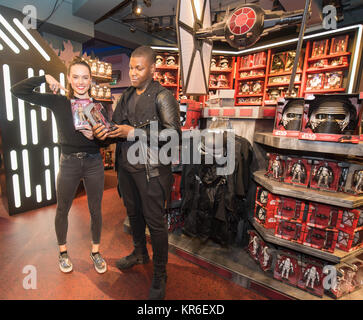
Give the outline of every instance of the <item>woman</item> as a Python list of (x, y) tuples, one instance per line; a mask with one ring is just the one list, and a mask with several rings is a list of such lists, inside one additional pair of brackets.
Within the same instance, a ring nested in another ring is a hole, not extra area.
[[(94, 137), (90, 126), (82, 131), (75, 130), (71, 107), (71, 99), (90, 99), (91, 70), (87, 62), (79, 58), (75, 58), (70, 64), (67, 71), (68, 89), (63, 88), (61, 84), (50, 75), (29, 78), (22, 81), (13, 86), (11, 90), (16, 97), (28, 102), (49, 108), (53, 112), (56, 119), (61, 150), (60, 165), (56, 184), (57, 202), (55, 221), (55, 230), (60, 251), (59, 256), (59, 266), (62, 272), (68, 273), (74, 268), (67, 252), (66, 240), (68, 227), (68, 214), (80, 181), (82, 179), (86, 190), (91, 219), (92, 248), (90, 256), (98, 273), (104, 273), (107, 269), (107, 264), (99, 252), (100, 239), (102, 223), (101, 206), (104, 184), (104, 170), (102, 158), (100, 151), (100, 142)], [(35, 92), (34, 89), (40, 86), (44, 81), (48, 84), (53, 94)], [(56, 93), (61, 89), (67, 91), (67, 97)]]

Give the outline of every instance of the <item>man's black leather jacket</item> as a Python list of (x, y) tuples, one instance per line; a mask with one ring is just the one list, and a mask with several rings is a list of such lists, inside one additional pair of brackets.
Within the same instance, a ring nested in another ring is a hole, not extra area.
[[(130, 98), (135, 91), (135, 87), (129, 87), (123, 94), (115, 109), (112, 120), (117, 124), (126, 124), (145, 130), (148, 138), (148, 142), (150, 142), (150, 122), (157, 121), (159, 131), (166, 129), (171, 129), (176, 130), (181, 139), (180, 109), (179, 105), (170, 91), (159, 84), (159, 82), (152, 80), (144, 92), (139, 98), (135, 108), (134, 112), (130, 112), (128, 106), (128, 102)], [(116, 152), (116, 169), (118, 166), (118, 161), (121, 150), (121, 144), (127, 139), (119, 139), (117, 143)], [(148, 175), (156, 170), (153, 170), (162, 164), (150, 164), (149, 160), (145, 167)], [(150, 154), (149, 146), (146, 154)], [(158, 143), (159, 149), (162, 145), (162, 143)]]

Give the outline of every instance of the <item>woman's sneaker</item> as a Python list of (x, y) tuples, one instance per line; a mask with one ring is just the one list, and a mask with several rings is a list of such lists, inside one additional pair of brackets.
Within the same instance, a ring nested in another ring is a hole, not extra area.
[(72, 271), (73, 270), (73, 266), (71, 261), (67, 253), (63, 253), (59, 255), (59, 266), (61, 271), (65, 273), (68, 273)]
[(105, 261), (100, 254), (101, 253), (92, 254), (91, 252), (90, 256), (94, 264), (94, 266), (97, 272), (99, 273), (103, 273), (107, 271), (107, 265)]

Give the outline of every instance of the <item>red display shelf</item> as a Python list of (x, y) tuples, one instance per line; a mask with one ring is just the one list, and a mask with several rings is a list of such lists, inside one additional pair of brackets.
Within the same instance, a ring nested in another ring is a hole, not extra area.
[(346, 89), (344, 88), (338, 88), (334, 89), (328, 89), (314, 90), (310, 90), (312, 91), (307, 90), (306, 89), (305, 94), (315, 94), (313, 93), (317, 94), (322, 93), (322, 94), (326, 93), (341, 92), (345, 92)]
[(161, 66), (157, 66), (156, 69), (169, 70), (178, 70), (178, 66), (171, 66), (163, 65)]
[(337, 53), (329, 55), (325, 55), (313, 57), (308, 58), (309, 63), (310, 61), (314, 61), (323, 59), (336, 58), (334, 57), (346, 56), (351, 55), (351, 52), (344, 52), (340, 53)]
[(256, 66), (244, 68), (239, 68), (238, 71), (248, 71), (258, 69), (266, 68), (266, 65), (258, 65), (260, 66)]
[(224, 89), (233, 89), (229, 87), (215, 87), (211, 86), (210, 88), (209, 86), (209, 90), (213, 90)]
[[(270, 87), (283, 86), (287, 86), (290, 84), (286, 82), (287, 83), (272, 84), (268, 84), (265, 86)], [(296, 81), (298, 82), (294, 82), (294, 85), (300, 85), (301, 83), (301, 81)]]
[(234, 105), (239, 106), (261, 106), (262, 104), (262, 102), (246, 102), (244, 103), (237, 103)]
[(241, 94), (243, 95), (237, 94), (236, 97), (257, 97), (265, 95), (262, 93), (260, 94)]
[(265, 75), (255, 75), (257, 76), (242, 77), (237, 79), (237, 81), (255, 80), (256, 79), (264, 79), (265, 77)]
[(98, 101), (108, 102), (112, 102), (114, 100), (110, 99), (102, 99), (94, 97), (91, 97), (94, 99)]
[(326, 71), (330, 71), (344, 69), (349, 67), (349, 64), (344, 64), (346, 65), (326, 66), (328, 67), (318, 68), (310, 68), (306, 70), (306, 73), (317, 73)]
[[(274, 73), (270, 73), (269, 72), (268, 77), (275, 76), (291, 75), (292, 73), (291, 71), (287, 71), (285, 72)], [(296, 74), (302, 74), (302, 71), (297, 71)]]
[(164, 87), (171, 88), (175, 88), (179, 85), (175, 84), (160, 84)]
[(230, 69), (210, 69), (210, 73), (229, 73), (233, 71), (232, 68), (228, 68)]

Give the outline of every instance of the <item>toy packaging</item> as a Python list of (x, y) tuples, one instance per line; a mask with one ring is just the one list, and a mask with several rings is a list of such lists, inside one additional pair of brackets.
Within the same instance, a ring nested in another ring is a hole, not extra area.
[(325, 73), (324, 89), (338, 89), (342, 87), (343, 79), (343, 72), (341, 71), (337, 71), (335, 72), (329, 72)]
[(256, 231), (252, 230), (248, 230), (249, 237), (249, 241), (248, 245), (247, 250), (250, 256), (258, 263), (259, 263), (260, 253), (261, 247), (261, 243), (262, 245), (263, 241)]
[(280, 219), (278, 219), (275, 230), (275, 236), (283, 239), (299, 243), (302, 243), (304, 234), (304, 226), (303, 224), (298, 222)]
[(283, 52), (281, 53), (276, 53), (272, 55), (271, 64), (271, 73), (276, 73), (283, 72), (285, 68), (285, 53)]
[(312, 50), (311, 57), (323, 56), (327, 55), (328, 49), (328, 39), (324, 40), (314, 41), (313, 44)]
[(342, 212), (342, 217), (340, 223), (338, 226), (339, 230), (341, 230), (347, 233), (353, 234), (353, 232), (357, 229), (363, 229), (363, 211), (362, 207), (357, 209), (343, 209)]
[(112, 121), (108, 121), (105, 116), (104, 114), (104, 110), (103, 106), (99, 103), (89, 103), (88, 105), (84, 107), (84, 113), (86, 116), (90, 124), (93, 126), (100, 123), (104, 125), (106, 129), (106, 130), (111, 131), (116, 129), (117, 128)]
[(322, 94), (318, 95), (310, 95), (306, 97), (302, 122), (301, 131), (299, 134), (299, 139), (338, 142), (355, 143), (359, 143), (359, 127), (361, 116), (362, 105), (358, 94), (343, 94), (325, 95)]
[(323, 89), (324, 83), (324, 74), (322, 73), (318, 73), (316, 74), (308, 74), (307, 78), (306, 87), (306, 91), (310, 91), (319, 90)]
[(337, 162), (329, 160), (313, 160), (311, 172), (310, 187), (312, 189), (324, 190), (328, 191), (332, 191), (336, 192), (338, 189), (338, 185), (340, 177), (341, 172), (341, 168)]
[(304, 107), (304, 98), (288, 98), (286, 99), (279, 99), (276, 109), (275, 123), (274, 124), (273, 135), (280, 136), (294, 137), (298, 137), (301, 128), (301, 124)]
[(89, 99), (71, 99), (71, 104), (73, 119), (75, 130), (82, 130), (87, 128), (89, 129), (90, 128), (90, 124), (87, 119), (85, 112), (86, 107), (90, 105), (93, 101)]
[(277, 154), (269, 153), (267, 155), (269, 158), (268, 166), (267, 171), (265, 175), (271, 179), (278, 181), (283, 181), (285, 173), (286, 164), (285, 157)]
[(324, 264), (321, 260), (313, 259), (307, 256), (303, 255), (301, 260), (301, 264), (300, 266), (301, 270), (297, 285), (299, 288), (319, 297), (322, 297), (324, 293), (324, 286), (323, 288), (324, 273), (323, 272)]
[(259, 262), (261, 269), (265, 272), (271, 270), (273, 261), (273, 255), (275, 251), (276, 250), (269, 245), (268, 245), (263, 241), (261, 241), (260, 245), (259, 258)]
[(320, 228), (327, 228), (336, 230), (336, 228), (340, 225), (342, 217), (342, 211), (340, 208), (333, 206), (323, 204), (314, 202), (309, 204), (309, 211), (307, 219), (307, 225), (310, 226)]
[(305, 229), (304, 236), (303, 244), (310, 247), (321, 250), (329, 252), (334, 252), (335, 247), (337, 243), (338, 232), (337, 230), (322, 228), (318, 228), (307, 225)]
[(344, 53), (347, 52), (349, 36), (347, 35), (341, 35), (343, 36), (339, 36), (332, 38), (330, 50), (330, 54)]
[(337, 242), (337, 247), (342, 250), (348, 252), (358, 249), (362, 247), (363, 237), (363, 230), (355, 230), (353, 234), (345, 232), (341, 230), (339, 230)]
[(342, 169), (341, 182), (340, 184), (339, 182), (339, 191), (340, 191), (355, 195), (362, 195), (363, 193), (363, 165), (354, 163), (350, 163), (349, 166), (346, 167)]
[(254, 216), (255, 221), (262, 225), (267, 229), (274, 229), (276, 225), (275, 211), (278, 197), (274, 195), (262, 187), (258, 186), (256, 192), (256, 196)]
[(300, 277), (300, 267), (299, 262), (301, 259), (300, 255), (294, 252), (286, 250), (278, 250), (277, 255), (276, 262), (274, 270), (274, 278), (280, 281), (285, 282), (293, 286), (297, 286), (298, 280)]
[(284, 180), (285, 183), (288, 183), (296, 185), (301, 186), (307, 187), (309, 183), (310, 173), (311, 172), (312, 160), (303, 158), (292, 157), (288, 157), (286, 161), (286, 174)]
[(306, 204), (301, 201), (297, 199), (286, 197), (280, 197), (278, 201), (277, 200), (278, 204), (276, 212), (276, 218), (278, 218), (284, 220), (289, 220), (301, 223), (303, 219), (303, 215), (305, 208)]

